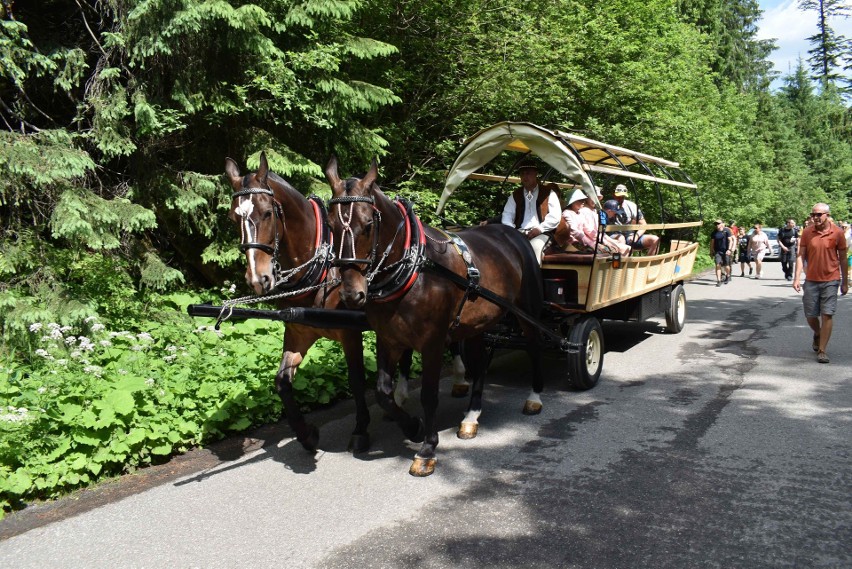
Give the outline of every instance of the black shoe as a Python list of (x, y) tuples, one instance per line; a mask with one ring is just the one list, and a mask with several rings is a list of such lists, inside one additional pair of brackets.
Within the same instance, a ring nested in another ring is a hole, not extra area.
[(716, 283), (716, 287), (720, 287), (722, 283), (721, 281), (717, 281)]
[(793, 279), (792, 275), (787, 275), (786, 278), (787, 281), (792, 281)]
[(751, 266), (749, 269), (749, 275), (752, 275), (753, 273), (753, 269)]

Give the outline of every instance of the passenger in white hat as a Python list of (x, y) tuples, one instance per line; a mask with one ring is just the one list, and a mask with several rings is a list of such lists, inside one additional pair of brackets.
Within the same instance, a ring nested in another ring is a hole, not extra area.
[(598, 215), (596, 210), (588, 208), (586, 204), (588, 198), (582, 190), (576, 189), (568, 201), (568, 206), (563, 212), (563, 216), (570, 230), (570, 241), (567, 250), (582, 251), (592, 251), (597, 250), (603, 253), (613, 253), (618, 252), (624, 255), (630, 254), (630, 247), (623, 245), (604, 235), (599, 247), (598, 238)]

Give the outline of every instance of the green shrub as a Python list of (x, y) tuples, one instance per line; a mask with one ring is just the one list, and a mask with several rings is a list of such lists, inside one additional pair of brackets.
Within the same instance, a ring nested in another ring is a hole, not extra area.
[[(273, 385), (281, 354), (283, 327), (278, 323), (256, 320), (224, 324), (219, 332), (193, 321), (185, 313), (186, 305), (202, 300), (192, 294), (150, 295), (147, 309), (129, 330), (110, 330), (92, 315), (77, 326), (35, 322), (28, 327), (30, 352), (7, 351), (0, 368), (0, 506), (7, 511), (34, 499), (53, 498), (76, 488), (159, 461), (179, 451), (279, 418), (282, 406)], [(294, 381), (296, 400), (305, 407), (328, 403), (348, 394), (345, 363), (340, 345), (321, 339), (305, 359)], [(367, 336), (365, 356), (368, 370), (375, 371), (372, 334)]]

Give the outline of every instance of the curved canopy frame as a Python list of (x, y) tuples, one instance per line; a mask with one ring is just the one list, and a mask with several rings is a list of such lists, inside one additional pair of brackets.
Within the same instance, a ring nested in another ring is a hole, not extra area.
[[(482, 130), (466, 140), (460, 153), (448, 173), (437, 209), (439, 215), (454, 190), (463, 182), (505, 150), (534, 154), (568, 179), (574, 181), (581, 190), (598, 205), (593, 174), (630, 178), (694, 190), (698, 188), (679, 168), (679, 163), (597, 141), (570, 133), (546, 128), (526, 122), (504, 121)], [(475, 174), (476, 178), (495, 179), (499, 178)]]

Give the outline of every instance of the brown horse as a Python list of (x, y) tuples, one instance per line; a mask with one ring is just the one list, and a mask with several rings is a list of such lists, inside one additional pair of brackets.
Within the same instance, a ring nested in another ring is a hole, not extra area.
[[(239, 226), (241, 234), (241, 248), (247, 259), (246, 281), (257, 295), (283, 295), (275, 301), (281, 307), (301, 306), (334, 309), (342, 306), (339, 294), (339, 284), (333, 284), (338, 272), (329, 265), (329, 235), (325, 220), (325, 207), (318, 199), (307, 199), (292, 186), (269, 169), (265, 154), (261, 154), (258, 171), (242, 176), (235, 161), (226, 157), (225, 170), (234, 191), (229, 217)], [(365, 372), (363, 358), (362, 333), (356, 330), (322, 329), (289, 322), (285, 328), (282, 358), (275, 379), (275, 387), (283, 405), (285, 415), (299, 442), (309, 451), (316, 451), (320, 439), (317, 427), (307, 422), (293, 396), (292, 382), (298, 367), (307, 351), (319, 338), (324, 337), (341, 343), (348, 367), (348, 380), (356, 405), (356, 424), (350, 440), (350, 449), (354, 452), (366, 451), (369, 446), (368, 426), (370, 417), (365, 397)]]
[[(543, 304), (540, 269), (528, 241), (515, 229), (501, 225), (490, 225), (459, 231), (457, 239), (420, 223), (409, 206), (387, 198), (375, 183), (378, 169), (375, 160), (364, 178), (339, 179), (337, 161), (333, 156), (325, 171), (333, 192), (329, 210), (329, 223), (343, 282), (340, 298), (351, 308), (365, 308), (367, 319), (377, 336), (377, 401), (398, 422), (408, 439), (422, 443), (409, 471), (414, 476), (428, 476), (434, 471), (438, 441), (436, 414), (442, 354), (448, 341), (464, 340), (468, 376), (474, 381), (469, 408), (458, 432), (461, 439), (475, 436), (480, 415), (486, 363), (483, 333), (502, 320), (511, 306), (537, 319)], [(394, 404), (392, 372), (398, 359), (408, 347), (421, 352), (423, 364), (421, 398), (425, 424)], [(519, 317), (532, 358), (533, 394), (526, 402), (525, 413), (534, 414), (542, 410), (539, 396), (543, 385), (539, 357), (539, 330)], [(506, 307), (485, 298), (489, 295), (503, 302)]]

